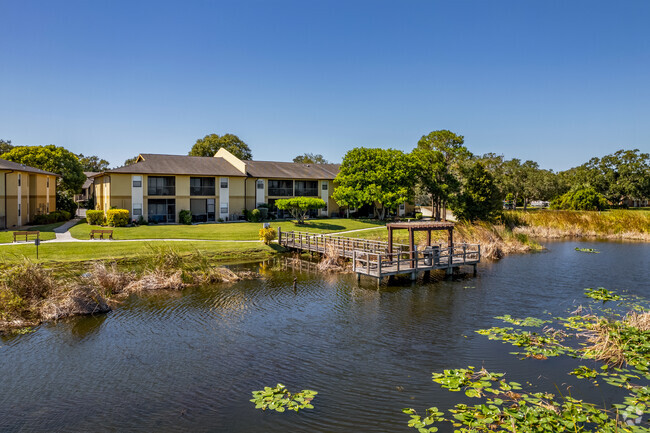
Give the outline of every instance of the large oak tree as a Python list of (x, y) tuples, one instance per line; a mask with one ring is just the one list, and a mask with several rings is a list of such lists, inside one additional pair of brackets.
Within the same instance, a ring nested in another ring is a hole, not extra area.
[(220, 148), (224, 148), (238, 158), (242, 160), (252, 160), (253, 158), (251, 150), (247, 144), (236, 135), (227, 133), (221, 136), (217, 134), (210, 134), (201, 139), (198, 139), (188, 154), (191, 156), (198, 156), (213, 157)]

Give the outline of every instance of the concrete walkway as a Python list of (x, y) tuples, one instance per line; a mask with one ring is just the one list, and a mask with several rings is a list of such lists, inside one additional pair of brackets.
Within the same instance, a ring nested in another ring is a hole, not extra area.
[[(259, 240), (226, 240), (204, 239), (180, 239), (176, 238), (170, 239), (165, 238), (143, 239), (134, 239), (110, 240), (106, 239), (102, 240), (98, 239), (93, 240), (87, 239), (77, 239), (72, 237), (69, 229), (82, 219), (80, 218), (75, 218), (52, 230), (57, 237), (52, 240), (43, 240), (40, 244), (51, 243), (69, 242), (82, 243), (100, 243), (107, 242), (111, 243), (118, 242), (153, 242), (157, 241), (174, 242), (205, 242), (228, 243), (259, 243)], [(370, 230), (375, 230), (386, 227), (382, 226), (374, 227), (345, 231), (330, 233), (322, 233), (329, 235), (337, 235)], [(22, 245), (26, 242), (18, 242), (16, 243), (0, 243), (0, 246), (11, 245)]]

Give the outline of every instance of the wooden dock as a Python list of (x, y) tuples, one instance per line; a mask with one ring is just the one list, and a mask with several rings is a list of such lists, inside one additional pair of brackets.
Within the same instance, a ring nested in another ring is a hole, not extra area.
[(287, 248), (298, 251), (330, 255), (334, 254), (352, 261), (353, 270), (359, 278), (363, 275), (376, 278), (380, 281), (385, 277), (403, 274), (409, 274), (413, 280), (417, 278), (417, 273), (435, 270), (444, 270), (450, 275), (455, 267), (472, 266), (474, 274), (481, 257), (480, 244), (456, 244), (451, 246), (439, 244), (431, 245), (419, 250), (415, 244), (412, 249), (409, 245), (396, 244), (387, 242), (330, 235), (291, 231), (285, 232), (279, 230), (278, 237), (279, 244)]

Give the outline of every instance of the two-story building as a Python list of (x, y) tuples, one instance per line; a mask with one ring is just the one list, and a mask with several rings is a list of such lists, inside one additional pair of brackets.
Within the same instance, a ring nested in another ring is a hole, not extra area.
[(6, 229), (19, 227), (31, 222), (36, 215), (56, 211), (56, 186), (57, 174), (45, 171), (14, 162), (0, 159), (0, 228)]
[(193, 222), (212, 222), (220, 220), (237, 220), (243, 217), (244, 210), (252, 210), (263, 204), (269, 205), (270, 211), (282, 216), (282, 212), (276, 209), (274, 204), (277, 199), (301, 196), (322, 198), (328, 207), (319, 211), (320, 216), (338, 215), (339, 207), (331, 197), (333, 182), (339, 170), (339, 164), (308, 164), (281, 162), (240, 160), (225, 149), (221, 149), (212, 157), (202, 157), (175, 155), (141, 154), (134, 164), (103, 172), (93, 176), (96, 209), (107, 210), (114, 207), (130, 210), (133, 220), (141, 216), (146, 220), (164, 223), (179, 222), (179, 211), (186, 209), (191, 211)]

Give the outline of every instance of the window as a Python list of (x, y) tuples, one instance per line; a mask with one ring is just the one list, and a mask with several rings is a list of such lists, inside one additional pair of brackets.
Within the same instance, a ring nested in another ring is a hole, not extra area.
[(295, 196), (317, 196), (318, 192), (317, 188), (318, 182), (316, 181), (295, 181)]
[(18, 217), (22, 216), (21, 215), (21, 205), (19, 202), (18, 207)]
[(190, 199), (190, 209), (192, 216), (192, 222), (215, 222), (215, 199)]
[(50, 212), (49, 207), (49, 203), (47, 203), (46, 206), (46, 213), (49, 213)]
[(49, 188), (50, 186), (50, 180), (48, 176), (46, 179), (46, 187)]
[(171, 223), (175, 222), (175, 199), (148, 199), (148, 220), (153, 221), (159, 223)]
[(228, 214), (228, 205), (221, 204), (220, 209), (220, 213), (223, 214)]
[(18, 174), (17, 180), (19, 188), (21, 185), (21, 174)]
[(405, 205), (404, 203), (400, 203), (399, 206), (399, 210), (403, 211), (404, 209), (405, 211)]
[(175, 195), (175, 177), (171, 176), (159, 177), (154, 177), (150, 176), (148, 179), (148, 195), (165, 195), (170, 196)]
[(268, 196), (293, 196), (293, 180), (268, 180)]
[(264, 188), (264, 181), (262, 180), (258, 180), (257, 183), (257, 189), (259, 190), (263, 190)]
[(136, 188), (141, 187), (142, 187), (142, 180), (141, 176), (134, 176), (133, 179), (133, 184), (132, 186)]
[(136, 217), (142, 216), (142, 204), (133, 204), (133, 216)]
[(327, 191), (328, 189), (328, 184), (325, 182), (323, 182), (322, 185), (322, 189), (323, 191)]
[(190, 195), (201, 196), (215, 196), (215, 178), (211, 177), (190, 177)]
[(228, 188), (228, 178), (220, 178), (220, 188), (224, 189)]

